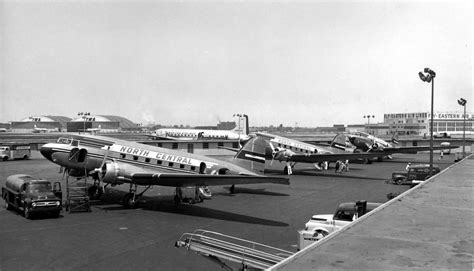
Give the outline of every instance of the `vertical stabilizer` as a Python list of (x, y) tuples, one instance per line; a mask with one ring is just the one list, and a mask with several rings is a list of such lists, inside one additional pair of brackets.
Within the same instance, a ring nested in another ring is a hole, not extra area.
[(265, 166), (265, 154), (268, 143), (264, 139), (257, 137), (252, 137), (237, 153), (234, 158), (234, 163), (245, 168), (258, 173), (263, 174)]
[(236, 126), (233, 130), (234, 131), (244, 135), (248, 135), (249, 133), (249, 127), (248, 116), (245, 114), (238, 114), (234, 116), (238, 116), (238, 122)]
[(347, 148), (347, 142), (346, 144), (347, 138), (347, 136), (346, 135), (341, 133), (342, 134), (337, 134), (334, 138), (330, 144), (330, 147), (332, 147), (345, 150), (346, 146)]

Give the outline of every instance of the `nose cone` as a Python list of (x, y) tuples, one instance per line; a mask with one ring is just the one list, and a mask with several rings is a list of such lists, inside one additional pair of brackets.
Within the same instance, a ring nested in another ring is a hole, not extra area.
[(40, 152), (45, 158), (51, 161), (52, 161), (52, 155), (54, 152), (51, 144), (46, 144), (41, 147)]

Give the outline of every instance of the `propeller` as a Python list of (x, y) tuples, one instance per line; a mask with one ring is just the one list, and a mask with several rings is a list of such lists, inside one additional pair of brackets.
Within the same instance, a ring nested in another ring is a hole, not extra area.
[(107, 148), (105, 152), (104, 157), (101, 164), (99, 168), (96, 168), (89, 172), (90, 175), (97, 173), (98, 177), (100, 182), (102, 182), (102, 178), (105, 173), (105, 169), (104, 167), (106, 163), (107, 157), (109, 152), (110, 146), (107, 146)]
[(269, 142), (269, 144), (272, 150), (272, 159), (270, 165), (272, 165), (275, 158), (279, 152), (279, 149), (275, 148), (272, 143), (273, 142)]

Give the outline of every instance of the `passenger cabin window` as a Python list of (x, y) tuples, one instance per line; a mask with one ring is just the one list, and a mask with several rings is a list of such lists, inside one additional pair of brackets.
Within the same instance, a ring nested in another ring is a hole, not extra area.
[(157, 160), (157, 164), (160, 165), (162, 164), (162, 161), (161, 160)]
[(218, 142), (218, 146), (221, 147), (225, 146), (224, 145), (224, 143), (222, 142)]
[(121, 153), (120, 156), (123, 160), (124, 159), (126, 158), (126, 154)]
[(233, 142), (232, 147), (235, 148), (239, 148), (239, 146), (238, 142)]
[(173, 143), (172, 145), (172, 149), (178, 149), (178, 143)]
[(162, 147), (162, 143), (158, 143), (158, 147)]
[(149, 158), (145, 158), (145, 162), (148, 163), (150, 163), (151, 159)]
[(180, 168), (183, 169), (185, 168), (185, 165), (184, 164), (180, 164)]
[(174, 165), (174, 163), (172, 162), (170, 162), (168, 163), (169, 167), (173, 167)]
[(204, 142), (203, 145), (203, 149), (209, 149), (209, 143), (208, 142)]

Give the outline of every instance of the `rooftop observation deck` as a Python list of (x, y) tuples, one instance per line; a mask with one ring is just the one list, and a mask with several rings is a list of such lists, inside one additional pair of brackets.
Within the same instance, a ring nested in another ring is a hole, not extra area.
[(308, 247), (273, 266), (269, 270), (412, 270), (472, 270), (473, 266), (474, 242), (474, 210), (473, 206), (474, 198), (474, 155), (471, 156), (451, 166), (434, 177), (386, 203), (376, 210), (372, 212), (345, 228)]

